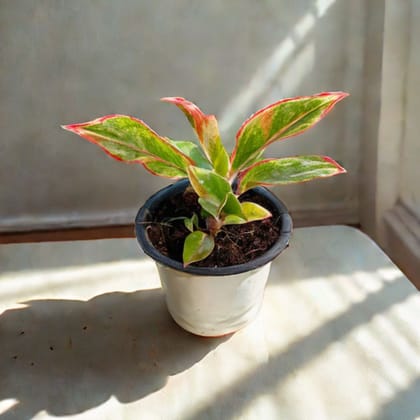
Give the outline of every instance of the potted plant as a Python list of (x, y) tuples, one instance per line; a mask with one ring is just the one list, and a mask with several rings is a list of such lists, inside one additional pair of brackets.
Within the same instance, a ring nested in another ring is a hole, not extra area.
[(292, 228), (292, 222), (285, 205), (264, 186), (310, 181), (316, 178), (333, 176), (346, 171), (330, 157), (314, 155), (277, 158), (263, 158), (264, 151), (273, 142), (301, 134), (317, 123), (347, 94), (342, 92), (325, 92), (315, 95), (283, 99), (256, 112), (242, 124), (236, 136), (236, 143), (231, 154), (227, 152), (221, 140), (215, 115), (205, 115), (194, 103), (179, 97), (162, 98), (162, 101), (176, 104), (187, 117), (197, 136), (199, 142), (175, 141), (157, 134), (141, 120), (125, 115), (108, 115), (89, 122), (62, 126), (100, 147), (113, 158), (126, 162), (141, 163), (151, 174), (179, 180), (150, 197), (139, 211), (136, 218), (136, 232), (140, 247), (156, 262), (169, 311), (176, 322), (185, 329), (198, 335), (219, 336), (238, 330), (255, 317), (261, 305), (271, 261), (287, 247)]

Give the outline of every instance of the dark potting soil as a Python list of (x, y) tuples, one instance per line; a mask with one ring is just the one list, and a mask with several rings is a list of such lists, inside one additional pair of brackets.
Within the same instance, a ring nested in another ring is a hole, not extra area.
[[(245, 263), (261, 255), (270, 248), (278, 239), (280, 231), (272, 217), (264, 220), (252, 222), (240, 225), (225, 225), (216, 236), (214, 251), (205, 259), (193, 264), (194, 266), (209, 267), (223, 267)], [(199, 226), (205, 230), (205, 220), (200, 218), (200, 210), (197, 194), (188, 188), (185, 192), (174, 196), (169, 200), (163, 203), (153, 216), (153, 221), (147, 228), (148, 235), (155, 248), (162, 254), (178, 261), (182, 262), (183, 243), (186, 237), (190, 232), (186, 229), (183, 220), (176, 218), (191, 217), (195, 212), (199, 217)], [(252, 201), (263, 206), (271, 211), (270, 203), (261, 196), (248, 192), (240, 197), (240, 201)]]

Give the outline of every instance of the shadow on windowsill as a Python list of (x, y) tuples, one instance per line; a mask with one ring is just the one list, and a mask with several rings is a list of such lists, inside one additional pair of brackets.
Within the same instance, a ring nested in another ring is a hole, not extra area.
[(100, 295), (88, 301), (68, 300), (36, 300), (25, 302), (26, 307), (6, 311), (0, 317), (0, 370), (2, 374), (0, 380), (0, 400), (15, 399), (19, 402), (0, 417), (18, 419), (31, 418), (42, 409), (55, 416), (76, 414), (100, 405), (113, 395), (120, 401), (125, 403), (137, 400), (163, 387), (169, 376), (188, 369), (229, 337), (210, 339), (197, 337), (184, 331), (173, 322), (166, 309), (161, 288), (130, 293), (117, 292)]

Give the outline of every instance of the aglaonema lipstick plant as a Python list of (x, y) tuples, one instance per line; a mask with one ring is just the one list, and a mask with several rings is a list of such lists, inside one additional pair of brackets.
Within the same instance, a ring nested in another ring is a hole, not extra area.
[(102, 148), (108, 155), (120, 161), (139, 163), (152, 174), (173, 179), (187, 178), (195, 192), (202, 210), (200, 216), (205, 218), (205, 227), (200, 227), (197, 214), (183, 220), (189, 233), (184, 242), (183, 261), (185, 266), (204, 259), (210, 255), (215, 245), (215, 237), (225, 224), (242, 224), (271, 217), (270, 211), (251, 201), (240, 202), (238, 197), (252, 187), (303, 182), (344, 173), (345, 169), (328, 156), (311, 155), (265, 159), (262, 154), (270, 144), (305, 132), (319, 121), (340, 101), (349, 94), (342, 92), (326, 92), (315, 95), (283, 99), (256, 112), (243, 123), (236, 135), (236, 143), (230, 156), (221, 140), (215, 115), (205, 115), (195, 104), (181, 97), (165, 97), (162, 101), (175, 104), (182, 110), (195, 131), (199, 144), (188, 141), (176, 141), (159, 135), (141, 120), (130, 116), (114, 114), (105, 116), (89, 122), (62, 126), (67, 130), (71, 131)]

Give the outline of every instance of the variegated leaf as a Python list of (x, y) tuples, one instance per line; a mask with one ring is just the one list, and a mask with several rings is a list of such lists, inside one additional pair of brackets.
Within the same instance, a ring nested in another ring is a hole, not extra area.
[(224, 224), (242, 224), (254, 221), (261, 220), (266, 218), (271, 217), (271, 212), (263, 207), (255, 203), (251, 202), (241, 202), (240, 205), (240, 211), (241, 217), (237, 214), (228, 214), (224, 216), (223, 221)]
[(234, 215), (240, 217), (241, 219), (245, 219), (245, 217), (242, 211), (242, 209), (241, 204), (236, 196), (231, 192), (230, 191), (227, 195), (226, 201), (222, 210), (225, 215)]
[(168, 140), (161, 137), (142, 121), (130, 116), (120, 115), (109, 115), (89, 122), (63, 126), (64, 129), (75, 133), (102, 148), (107, 154), (116, 159), (127, 162), (135, 162), (143, 164), (147, 170), (157, 175), (172, 178), (181, 178), (187, 176), (187, 167), (195, 163), (192, 159), (183, 153)]
[(242, 202), (241, 205), (242, 211), (245, 217), (247, 222), (248, 222), (265, 219), (271, 216), (271, 212), (266, 209), (260, 205), (257, 204), (252, 202)]
[(202, 214), (204, 217), (208, 217), (207, 216), (206, 212), (211, 215), (215, 218), (218, 218), (220, 211), (221, 206), (220, 202), (211, 198), (200, 198), (199, 197), (198, 202), (204, 211)]
[(213, 217), (217, 218), (219, 215), (222, 208), (226, 202), (228, 193), (232, 193), (231, 185), (226, 179), (212, 171), (202, 168), (190, 166), (187, 171), (190, 182), (193, 188), (199, 197), (199, 202)]
[(300, 134), (312, 127), (326, 115), (334, 106), (338, 102), (349, 95), (343, 92), (327, 92), (314, 95), (284, 99), (268, 106), (258, 111), (243, 123), (236, 136), (236, 145), (231, 157), (231, 174), (234, 174), (250, 165), (255, 158), (259, 154), (268, 146), (275, 141)]
[(243, 218), (236, 215), (226, 215), (223, 219), (223, 224), (226, 225), (232, 225), (243, 224), (247, 223), (247, 220)]
[(211, 254), (214, 248), (214, 238), (208, 234), (198, 230), (189, 234), (186, 238), (184, 243), (183, 254), (183, 261), (185, 267), (193, 263), (204, 259)]
[(212, 164), (215, 171), (222, 176), (226, 176), (229, 170), (229, 157), (221, 141), (217, 121), (215, 115), (206, 115), (193, 103), (181, 97), (166, 97), (161, 99), (162, 101), (175, 104), (177, 106), (183, 111), (196, 133), (202, 147), (207, 157)]
[(210, 163), (198, 145), (190, 141), (174, 140), (168, 139), (171, 143), (173, 145), (192, 160), (195, 166), (208, 169), (213, 169)]
[(331, 176), (346, 172), (345, 169), (332, 159), (325, 156), (315, 156), (305, 156), (291, 157), (276, 159), (267, 159), (257, 163), (241, 173), (239, 177), (238, 193), (242, 193), (249, 189), (259, 185), (266, 185), (285, 184), (309, 181), (318, 178)]
[(196, 229), (194, 228), (198, 228), (198, 217), (196, 213), (195, 212), (191, 218), (184, 218), (184, 224), (187, 229), (191, 232), (192, 232)]
[(144, 168), (154, 175), (164, 177), (175, 179), (185, 178), (186, 174), (185, 170), (171, 164), (165, 161), (161, 161), (154, 158), (147, 158), (142, 159), (138, 161), (144, 166)]

